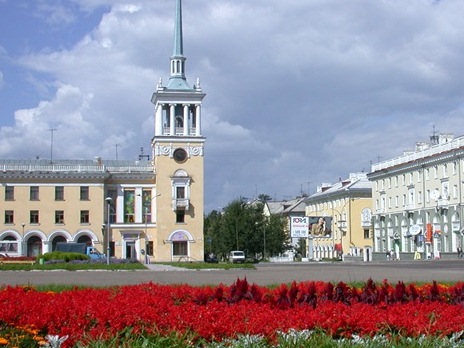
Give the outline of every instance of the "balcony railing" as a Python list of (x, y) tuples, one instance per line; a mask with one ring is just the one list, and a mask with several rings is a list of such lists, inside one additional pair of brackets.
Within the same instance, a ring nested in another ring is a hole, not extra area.
[(455, 149), (458, 149), (464, 145), (464, 137), (460, 137), (446, 143), (435, 145), (425, 150), (406, 154), (392, 159), (374, 164), (371, 167), (371, 171), (374, 172), (394, 166), (406, 163), (414, 162), (414, 161), (428, 157)]
[(0, 169), (4, 172), (10, 171), (25, 172), (102, 172), (154, 172), (154, 167), (150, 162), (144, 161), (121, 161), (111, 160), (103, 161), (100, 159), (94, 161), (88, 160), (57, 160), (51, 163), (50, 160), (41, 159), (43, 160), (0, 160)]
[[(175, 133), (174, 135), (179, 136), (184, 135), (184, 127), (175, 127)], [(196, 135), (196, 127), (192, 127), (191, 129), (190, 127), (187, 135), (194, 136)], [(163, 135), (172, 135), (171, 133), (171, 129), (168, 127), (164, 127), (163, 130)]]
[(172, 202), (173, 209), (174, 211), (182, 209), (187, 210), (189, 209), (189, 199), (174, 199)]

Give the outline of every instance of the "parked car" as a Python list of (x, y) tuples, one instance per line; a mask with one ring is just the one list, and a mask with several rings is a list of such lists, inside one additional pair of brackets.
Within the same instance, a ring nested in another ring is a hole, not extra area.
[(216, 255), (213, 253), (205, 253), (204, 261), (207, 263), (217, 263), (219, 262)]
[(244, 263), (245, 261), (245, 253), (242, 251), (231, 251), (229, 255), (229, 261), (233, 263)]

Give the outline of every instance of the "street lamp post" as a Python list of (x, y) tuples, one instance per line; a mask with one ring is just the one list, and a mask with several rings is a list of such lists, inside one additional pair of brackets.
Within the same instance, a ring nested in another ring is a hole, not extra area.
[(236, 239), (236, 250), (239, 250), (238, 232), (238, 219), (239, 219), (237, 216), (236, 221), (235, 227)]
[(263, 237), (263, 250), (264, 248), (263, 255), (264, 259), (266, 259), (266, 221), (264, 221), (263, 230), (264, 230)]
[(148, 217), (148, 207), (145, 207), (145, 233), (145, 264), (148, 264), (148, 237), (147, 233)]
[(107, 204), (107, 247), (107, 265), (111, 264), (110, 263), (110, 211), (112, 198), (111, 197), (107, 197), (105, 200)]
[(21, 224), (22, 228), (22, 233), (21, 248), (21, 256), (23, 255), (24, 251), (23, 252), (24, 240), (24, 233), (25, 225), (27, 224), (23, 223)]

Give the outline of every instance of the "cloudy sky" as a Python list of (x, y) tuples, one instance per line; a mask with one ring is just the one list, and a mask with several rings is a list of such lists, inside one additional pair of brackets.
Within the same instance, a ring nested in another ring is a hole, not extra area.
[[(205, 157), (206, 211), (223, 207), (237, 197), (253, 198), (262, 192), (277, 200), (288, 199), (304, 193), (314, 193), (320, 183), (333, 183), (353, 172), (369, 171), (372, 163), (394, 157), (414, 147), (415, 142), (428, 140), (433, 130), (458, 136), (464, 134), (464, 20), (464, 0), (183, 0), (184, 52), (187, 58), (186, 73), (191, 86), (199, 76), (206, 96), (203, 105), (203, 135), (207, 137)], [(173, 46), (175, 0), (0, 0), (0, 159), (50, 158), (51, 129), (55, 129), (53, 157), (57, 159), (91, 159), (97, 156), (110, 159), (137, 159), (142, 146), (148, 154), (153, 133), (153, 106), (149, 100), (161, 75), (166, 82), (169, 77), (169, 60)]]

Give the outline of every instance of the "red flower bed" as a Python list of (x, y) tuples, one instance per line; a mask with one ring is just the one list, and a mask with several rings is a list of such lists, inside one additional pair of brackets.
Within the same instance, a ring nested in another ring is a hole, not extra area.
[(220, 285), (216, 287), (166, 286), (152, 283), (103, 289), (77, 289), (58, 293), (37, 291), (30, 287), (6, 287), (0, 290), (0, 322), (12, 327), (34, 327), (43, 334), (70, 335), (62, 347), (68, 347), (82, 339), (111, 337), (128, 326), (136, 332), (168, 334), (174, 331), (180, 333), (191, 332), (208, 340), (220, 340), (227, 337), (232, 338), (240, 334), (258, 334), (273, 339), (277, 331), (312, 329), (321, 329), (334, 337), (349, 337), (353, 334), (366, 336), (395, 333), (415, 337), (421, 335), (447, 336), (464, 329), (464, 284), (460, 283), (452, 286), (446, 286), (435, 283), (420, 286), (412, 285), (407, 286), (401, 282), (394, 286), (386, 282), (378, 285), (369, 280), (362, 288), (355, 288), (342, 283), (307, 282), (285, 285), (272, 289), (251, 285), (245, 280), (238, 279), (232, 286)]

